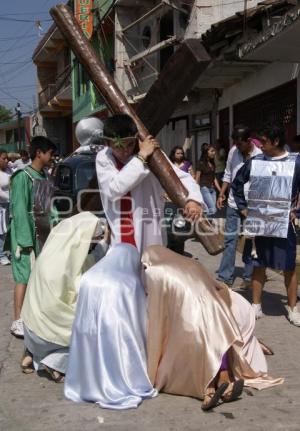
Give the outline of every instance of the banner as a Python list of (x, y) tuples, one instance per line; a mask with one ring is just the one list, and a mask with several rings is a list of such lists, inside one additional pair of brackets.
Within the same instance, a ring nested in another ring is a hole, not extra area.
[(93, 28), (93, 0), (75, 0), (75, 16), (81, 27), (83, 32), (88, 39), (92, 38)]

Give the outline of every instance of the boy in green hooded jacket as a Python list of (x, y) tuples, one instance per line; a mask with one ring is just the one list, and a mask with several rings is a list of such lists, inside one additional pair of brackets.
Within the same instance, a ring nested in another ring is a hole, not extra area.
[(30, 147), (30, 152), (32, 163), (24, 169), (14, 173), (11, 178), (10, 205), (10, 217), (11, 217), (9, 230), (10, 242), (10, 246), (12, 257), (12, 272), (15, 283), (14, 302), (14, 307), (15, 319), (12, 324), (11, 329), (11, 333), (17, 337), (22, 338), (24, 334), (22, 321), (20, 317), (21, 310), (31, 270), (31, 260), (34, 254), (35, 258), (39, 253), (39, 248), (34, 217), (34, 203), (33, 180), (42, 180), (47, 181), (47, 175), (44, 170), (50, 163), (56, 150), (56, 146), (47, 138), (43, 136), (37, 136), (32, 139)]

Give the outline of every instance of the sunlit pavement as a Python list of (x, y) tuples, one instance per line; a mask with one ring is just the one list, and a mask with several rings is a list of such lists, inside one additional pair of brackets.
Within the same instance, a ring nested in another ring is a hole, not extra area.
[[(9, 267), (0, 267), (0, 364), (1, 368), (0, 381), (0, 431), (81, 430), (141, 431), (160, 430), (172, 431), (203, 430), (273, 430), (300, 430), (300, 329), (290, 325), (286, 318), (285, 306), (286, 298), (281, 275), (269, 272), (269, 280), (266, 285), (263, 301), (264, 318), (257, 322), (257, 335), (275, 351), (275, 355), (268, 358), (270, 375), (285, 377), (284, 385), (258, 392), (253, 390), (243, 394), (243, 398), (237, 402), (220, 406), (210, 413), (202, 413), (199, 400), (184, 397), (161, 395), (156, 399), (145, 401), (137, 410), (123, 411), (109, 411), (90, 404), (74, 404), (64, 399), (62, 384), (57, 384), (42, 376), (22, 374), (19, 364), (23, 349), (22, 341), (10, 336), (9, 329), (12, 317), (12, 307), (13, 285)], [(186, 252), (191, 253), (214, 275), (221, 257), (209, 257), (199, 244), (190, 240), (186, 244)], [(239, 255), (237, 261), (237, 276), (241, 273), (241, 263)], [(240, 286), (241, 279), (237, 277), (233, 288)], [(249, 293), (245, 290), (237, 290), (245, 294)]]

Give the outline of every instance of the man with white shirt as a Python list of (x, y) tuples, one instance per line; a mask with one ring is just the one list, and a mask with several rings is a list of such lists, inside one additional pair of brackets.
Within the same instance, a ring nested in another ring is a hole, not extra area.
[(31, 164), (31, 160), (27, 151), (25, 150), (21, 150), (20, 153), (21, 158), (17, 160), (12, 164), (13, 171), (15, 171), (23, 169)]
[(10, 261), (9, 260), (4, 252), (4, 244), (7, 230), (8, 218), (9, 196), (9, 184), (11, 172), (8, 166), (8, 156), (6, 151), (0, 150), (0, 265), (9, 265)]
[[(136, 246), (141, 253), (149, 245), (166, 243), (165, 233), (162, 229), (162, 218), (164, 214), (164, 191), (156, 177), (151, 172), (148, 167), (147, 161), (158, 144), (152, 137), (147, 138), (138, 148), (138, 139), (134, 136), (119, 139), (120, 143), (116, 139), (110, 138), (110, 145), (98, 153), (96, 163), (97, 174), (102, 203), (112, 234), (112, 245), (122, 242), (128, 242)], [(203, 199), (197, 184), (191, 175), (172, 165), (176, 173), (188, 191), (188, 195), (184, 212), (187, 218), (193, 221), (199, 218), (202, 209)], [(106, 129), (111, 123), (114, 128), (115, 124), (130, 123), (131, 119), (124, 115), (117, 115), (106, 121)]]
[[(247, 160), (261, 153), (261, 150), (255, 146), (251, 140), (251, 131), (247, 126), (239, 125), (234, 128), (232, 135), (233, 145), (228, 155), (221, 191), (217, 201), (218, 210), (222, 207), (226, 198), (225, 193), (229, 188), (239, 170)], [(218, 280), (223, 282), (230, 286), (232, 285), (234, 280), (235, 258), (237, 245), (240, 232), (241, 216), (236, 204), (231, 190), (230, 189), (227, 205), (225, 232), (225, 248), (218, 271)], [(243, 260), (245, 264), (243, 278), (245, 285), (250, 285), (253, 268), (251, 256), (251, 252), (252, 244), (250, 240), (246, 240), (243, 256)], [(248, 186), (246, 183), (244, 189), (247, 197)]]

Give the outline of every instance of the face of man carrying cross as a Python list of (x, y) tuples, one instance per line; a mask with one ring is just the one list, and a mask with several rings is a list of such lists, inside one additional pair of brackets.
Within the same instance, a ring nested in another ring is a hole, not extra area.
[(143, 141), (139, 139), (137, 127), (131, 119), (132, 118), (122, 115), (116, 115), (106, 120), (104, 134), (108, 144), (110, 147), (115, 158), (124, 165), (128, 162), (132, 155), (136, 154), (140, 158), (142, 162), (147, 163), (148, 158), (156, 148), (159, 148), (159, 143), (150, 135)]

